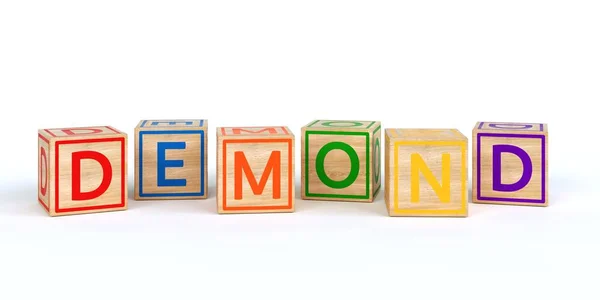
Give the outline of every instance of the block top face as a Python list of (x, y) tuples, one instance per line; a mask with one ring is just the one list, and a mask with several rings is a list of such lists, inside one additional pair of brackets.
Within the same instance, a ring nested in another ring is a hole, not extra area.
[(258, 137), (265, 138), (272, 137), (293, 136), (292, 132), (288, 127), (284, 126), (256, 126), (252, 127), (217, 127), (217, 135), (220, 137), (247, 137)]
[(386, 136), (394, 140), (413, 141), (466, 141), (467, 139), (459, 130), (455, 129), (398, 129), (391, 128), (386, 130)]
[(136, 129), (149, 130), (167, 130), (174, 129), (187, 130), (191, 130), (206, 129), (208, 125), (208, 120), (202, 119), (162, 119), (160, 120), (141, 120), (137, 125)]
[(474, 131), (479, 131), (503, 133), (516, 133), (539, 134), (546, 134), (548, 130), (548, 125), (543, 123), (525, 123), (503, 122), (477, 122), (474, 128)]
[(379, 127), (382, 124), (378, 121), (371, 121), (349, 120), (314, 120), (303, 127), (303, 130), (307, 130), (342, 131), (372, 131)]
[(119, 134), (120, 135), (126, 134), (110, 126), (91, 126), (89, 127), (83, 127), (61, 128), (56, 128), (42, 129), (38, 131), (39, 134), (49, 139), (54, 138), (87, 138), (96, 137)]

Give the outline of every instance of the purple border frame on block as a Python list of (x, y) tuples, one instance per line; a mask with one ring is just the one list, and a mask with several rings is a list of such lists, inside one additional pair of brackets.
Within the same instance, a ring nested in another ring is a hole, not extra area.
[[(487, 123), (485, 122), (480, 122), (479, 127), (478, 125), (478, 129), (482, 130), (483, 129), (483, 125)], [(538, 131), (544, 131), (544, 124), (540, 124), (542, 123), (536, 125), (538, 125), (540, 126), (540, 130)], [(534, 124), (536, 123), (522, 123), (526, 125), (529, 124)], [(489, 123), (495, 124), (496, 123), (490, 122), (486, 122)], [(520, 123), (516, 123), (514, 124), (518, 124)], [(507, 130), (509, 130), (508, 128)]]
[[(477, 136), (477, 186), (477, 196), (478, 200), (489, 201), (507, 202), (528, 203), (533, 203), (542, 204), (546, 202), (546, 164), (545, 157), (546, 153), (545, 135), (519, 134), (488, 133), (478, 133)], [(539, 138), (541, 142), (541, 199), (506, 198), (490, 197), (481, 197), (481, 138), (482, 136), (497, 137), (520, 138)]]

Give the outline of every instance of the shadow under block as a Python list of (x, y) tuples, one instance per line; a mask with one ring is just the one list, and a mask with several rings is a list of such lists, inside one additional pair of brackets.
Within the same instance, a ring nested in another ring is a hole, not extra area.
[(206, 199), (208, 194), (207, 153), (207, 138), (208, 120), (141, 120), (135, 128), (135, 152), (134, 199), (139, 200)]
[(455, 129), (385, 129), (385, 201), (390, 216), (468, 217), (467, 193), (467, 137)]
[(472, 185), (473, 189), (472, 202), (479, 203), (538, 206), (548, 206), (548, 124), (527, 123), (477, 122), (473, 130), (473, 138)]
[(50, 216), (56, 216), (127, 210), (127, 137), (125, 133), (108, 126), (89, 127), (42, 129), (38, 131), (38, 201)]
[(381, 186), (381, 123), (377, 121), (330, 120), (316, 120), (302, 127), (301, 140), (301, 154), (302, 166), (301, 193), (302, 199), (311, 200), (319, 200), (365, 202), (373, 202)]
[(295, 172), (294, 167), (295, 139), (288, 127), (219, 127), (217, 131), (217, 202), (218, 212), (222, 214), (231, 213), (293, 212), (295, 208), (295, 187), (294, 182)]

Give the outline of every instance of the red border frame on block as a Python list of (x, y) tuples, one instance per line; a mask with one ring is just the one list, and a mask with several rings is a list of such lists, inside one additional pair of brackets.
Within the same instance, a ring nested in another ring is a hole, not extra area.
[[(57, 137), (56, 135), (51, 132), (51, 130), (55, 130), (74, 129), (87, 129), (102, 128), (106, 128), (114, 132), (115, 133), (120, 134), (122, 133), (109, 126), (90, 126), (88, 127), (82, 127), (62, 128), (58, 128), (44, 129), (44, 131), (45, 131), (53, 137)], [(91, 135), (89, 134), (78, 134), (81, 135)], [(104, 133), (107, 134), (113, 134), (111, 133)]]
[[(40, 203), (45, 209), (48, 213), (50, 211), (49, 206), (44, 203), (39, 196), (39, 191), (38, 192), (38, 200)], [(50, 150), (50, 144), (48, 139), (42, 135), (38, 133), (38, 137), (44, 141), (45, 142), (46, 142), (48, 150)], [(47, 169), (46, 175), (47, 177), (51, 174), (50, 173)], [(47, 161), (50, 156), (50, 153), (48, 153), (47, 156)], [(50, 204), (50, 195), (48, 195), (48, 200)], [(47, 167), (48, 169), (49, 165), (49, 163)], [(39, 181), (38, 184), (40, 184)], [(38, 188), (39, 189), (39, 185)]]
[[(292, 192), (293, 183), (292, 178), (293, 171), (292, 168), (293, 163), (292, 154), (292, 138), (286, 138), (284, 139), (246, 139), (224, 140), (223, 143), (223, 192), (222, 209), (226, 211), (241, 211), (264, 210), (292, 209), (292, 201), (294, 196)], [(227, 201), (226, 192), (227, 185), (226, 158), (227, 154), (226, 149), (227, 143), (288, 143), (288, 205), (272, 206), (241, 206), (229, 207), (226, 205)]]
[[(125, 180), (126, 182), (125, 173), (125, 137), (112, 137), (110, 138), (98, 138), (94, 139), (72, 140), (55, 141), (55, 177), (56, 175), (55, 184), (55, 212), (59, 213), (81, 211), (98, 210), (103, 209), (118, 208), (125, 207)], [(85, 207), (78, 207), (62, 209), (59, 206), (59, 169), (60, 171), (59, 162), (59, 145), (66, 144), (96, 143), (99, 142), (113, 142), (116, 141), (121, 142), (121, 202), (117, 204), (100, 205)]]

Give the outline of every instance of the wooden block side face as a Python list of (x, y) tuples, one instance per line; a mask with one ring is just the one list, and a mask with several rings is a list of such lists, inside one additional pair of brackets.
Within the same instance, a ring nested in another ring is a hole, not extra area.
[(124, 133), (110, 126), (92, 126), (90, 127), (81, 127), (65, 128), (61, 128), (43, 129), (43, 132), (48, 135), (52, 138), (69, 138), (67, 137), (78, 138), (93, 137), (120, 134)]
[(373, 135), (369, 132), (329, 131), (315, 131), (308, 129), (303, 130), (303, 180), (302, 199), (349, 201), (372, 202), (374, 192), (372, 179), (373, 167), (372, 163), (373, 157)]
[(398, 140), (411, 141), (445, 141), (466, 140), (466, 137), (456, 129), (390, 129), (389, 132), (391, 137)]
[(231, 137), (242, 136), (243, 138), (256, 137), (275, 136), (290, 135), (292, 134), (289, 128), (285, 126), (262, 126), (260, 127), (223, 127), (217, 128), (217, 134), (223, 136), (227, 136)]
[(473, 151), (474, 155), (473, 164), (473, 192), (472, 201), (478, 203), (489, 203), (540, 206), (548, 206), (548, 146), (547, 135), (531, 134), (499, 133), (488, 131), (474, 132)]
[(119, 134), (114, 134), (108, 137), (99, 134), (89, 138), (75, 139), (59, 139), (53, 142), (54, 146), (52, 157), (55, 161), (53, 168), (55, 179), (53, 189), (54, 199), (52, 215), (61, 215), (108, 211), (124, 210), (127, 206), (127, 140), (125, 135)]
[(48, 133), (45, 129), (39, 129), (38, 132), (38, 137), (41, 137), (45, 139), (46, 140), (51, 141), (49, 140), (53, 138), (53, 136)]
[(315, 120), (303, 127), (308, 130), (325, 130), (348, 131), (372, 131), (380, 125), (380, 121), (348, 120)]
[(51, 203), (50, 204), (51, 198), (51, 179), (50, 175), (51, 160), (51, 156), (49, 140), (44, 136), (38, 133), (38, 201), (46, 211), (46, 212), (50, 213)]
[(389, 146), (389, 155), (386, 165), (391, 171), (387, 177), (387, 182), (390, 183), (388, 199), (388, 210), (391, 216), (431, 216), (464, 217), (468, 215), (467, 204), (467, 141), (444, 141), (436, 140), (434, 141), (392, 141)]
[(371, 153), (372, 171), (372, 195), (372, 199), (373, 201), (379, 192), (381, 187), (382, 175), (381, 162), (382, 164), (382, 148), (384, 147), (384, 143), (381, 138), (381, 126), (378, 126), (375, 130), (372, 136), (372, 149)]
[(392, 166), (391, 165), (392, 161), (390, 159), (393, 152), (391, 145), (389, 134), (386, 129), (385, 142), (384, 153), (385, 157), (384, 161), (385, 171), (385, 191), (384, 196), (386, 207), (389, 214), (391, 209), (390, 203), (392, 188), (391, 190), (392, 180), (393, 176), (391, 176), (391, 170)]
[(143, 128), (136, 130), (135, 169), (135, 200), (199, 199), (207, 198), (208, 175), (207, 170), (207, 141), (206, 130), (200, 127), (190, 127), (185, 130), (179, 129), (172, 129), (167, 126), (159, 129), (147, 130)]
[(193, 130), (206, 129), (208, 126), (208, 121), (203, 119), (177, 119), (169, 120), (163, 119), (161, 120), (144, 120), (140, 121), (136, 128), (142, 130), (150, 131), (151, 130), (172, 130), (176, 129), (185, 130)]
[(294, 138), (285, 137), (283, 138), (266, 138), (232, 139), (226, 138), (218, 140), (217, 185), (217, 205), (219, 213), (251, 213), (274, 212), (294, 212)]
[(522, 123), (500, 122), (478, 122), (475, 127), (474, 130), (482, 131), (486, 132), (507, 133), (513, 133), (540, 134), (544, 134), (548, 128), (547, 124), (539, 123)]

